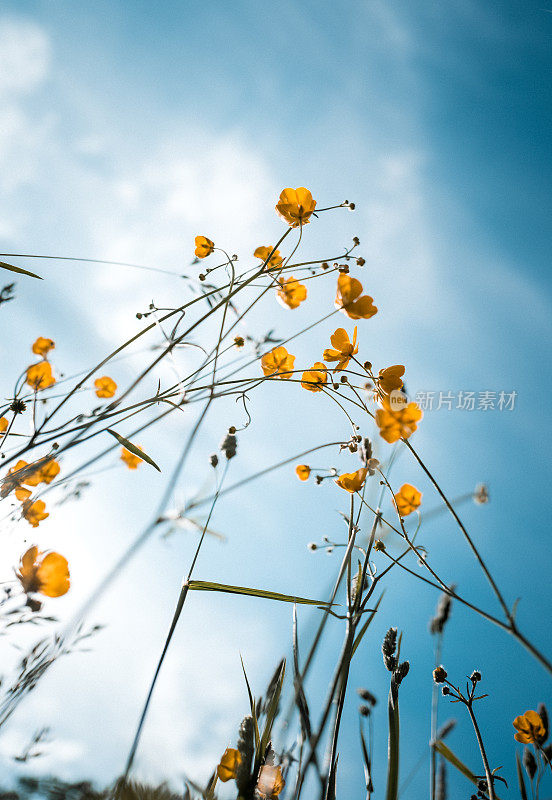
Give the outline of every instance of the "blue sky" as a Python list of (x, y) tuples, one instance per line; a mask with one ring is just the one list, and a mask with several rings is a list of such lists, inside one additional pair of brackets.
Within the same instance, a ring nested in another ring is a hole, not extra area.
[[(546, 647), (550, 610), (546, 499), (549, 489), (549, 353), (551, 306), (548, 252), (551, 224), (546, 200), (550, 183), (550, 42), (552, 16), (541, 3), (449, 2), (446, 7), (427, 2), (227, 3), (59, 2), (8, 2), (0, 15), (0, 94), (3, 110), (0, 150), (0, 251), (87, 256), (188, 269), (194, 234), (203, 232), (246, 259), (257, 244), (274, 241), (282, 229), (272, 209), (282, 187), (308, 185), (322, 205), (354, 199), (357, 212), (337, 214), (305, 230), (304, 256), (330, 256), (358, 234), (367, 264), (358, 276), (381, 310), (361, 328), (362, 355), (378, 364), (406, 363), (409, 391), (517, 391), (514, 412), (428, 411), (416, 439), (417, 446), (452, 498), (486, 480), (493, 502), (484, 508), (467, 505), (461, 512), (511, 602), (520, 594), (519, 623)], [(35, 770), (58, 770), (67, 776), (109, 779), (120, 770), (194, 542), (190, 535), (152, 542), (96, 609), (92, 620), (108, 623), (92, 653), (73, 656), (57, 666), (10, 723), (0, 741), (6, 767), (34, 730), (52, 719), (54, 742)], [(188, 607), (160, 681), (137, 762), (138, 775), (177, 782), (186, 773), (202, 779), (234, 734), (248, 703), (240, 674), (240, 650), (259, 693), (291, 640), (290, 608), (202, 596)], [(315, 596), (326, 589), (337, 567), (336, 558), (307, 552), (306, 542), (340, 532), (343, 499), (328, 487), (302, 486), (285, 470), (220, 504), (212, 524), (230, 538), (226, 546), (210, 542), (198, 569), (200, 577)], [(7, 386), (28, 358), (28, 345), (40, 334), (57, 339), (56, 361), (67, 373), (96, 362), (115, 342), (137, 330), (136, 311), (180, 297), (181, 284), (144, 272), (36, 261), (45, 284), (18, 281), (17, 301), (3, 308), (2, 371)], [(63, 506), (39, 530), (40, 545), (62, 549), (71, 559), (74, 588), (51, 609), (68, 616), (135, 534), (161, 493), (164, 479), (143, 470), (131, 478), (114, 467), (98, 479), (81, 504)], [(438, 597), (404, 576), (395, 576), (372, 635), (353, 672), (351, 686), (366, 685), (379, 696), (376, 786), (382, 792), (385, 751), (385, 680), (378, 645), (389, 624), (405, 629), (403, 650), (413, 666), (402, 692), (405, 776), (422, 754), (426, 739), (432, 657), (427, 623)], [(512, 718), (548, 696), (549, 679), (504, 635), (456, 606), (445, 646), (446, 667), (460, 678), (478, 666), (492, 690), (480, 711), (489, 734), (491, 759), (513, 778)], [(327, 431), (348, 434), (331, 409), (283, 388), (278, 415), (268, 390), (255, 397), (254, 423), (241, 437), (235, 479), (250, 473), (260, 458), (267, 464), (318, 443)], [(451, 521), (444, 515), (428, 522), (422, 539), (435, 563), (472, 598), (486, 591)], [(208, 481), (207, 458), (229, 424), (236, 424), (236, 408), (222, 406), (197, 444), (193, 466), (176, 490), (175, 503), (187, 499)], [(340, 764), (343, 796), (359, 790), (362, 778), (354, 693), (350, 692)], [(286, 336), (309, 318), (271, 306), (252, 317), (248, 332), (261, 333), (268, 323)], [(174, 422), (142, 442), (169, 469), (176, 456), (174, 441), (186, 431)], [(341, 634), (337, 624), (311, 683), (317, 708)], [(428, 509), (438, 501), (405, 453), (394, 470), (395, 483), (413, 482), (423, 490)], [(474, 769), (479, 762), (466, 720), (461, 720), (449, 743)], [(334, 319), (308, 335), (296, 353), (307, 362), (333, 330)], [(8, 575), (28, 532), (14, 526), (1, 546)], [(309, 300), (316, 309), (334, 290), (326, 284), (312, 289)], [(423, 768), (403, 796), (420, 797), (426, 786)], [(331, 465), (354, 468), (356, 459), (331, 455)], [(132, 376), (132, 364), (117, 366), (120, 383)], [(300, 628), (312, 630), (312, 614), (300, 612)], [(468, 787), (451, 774), (454, 791), (468, 793)]]

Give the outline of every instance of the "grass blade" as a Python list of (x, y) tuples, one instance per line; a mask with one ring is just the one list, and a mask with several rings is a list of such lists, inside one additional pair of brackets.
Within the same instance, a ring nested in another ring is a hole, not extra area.
[(388, 749), (388, 764), (387, 779), (386, 800), (397, 800), (398, 796), (399, 776), (399, 747), (400, 729), (398, 699), (398, 687), (394, 685), (392, 680), (389, 694), (388, 707), (389, 730)]
[(254, 725), (255, 742), (256, 752), (259, 752), (260, 748), (260, 737), (255, 703), (249, 682), (247, 676), (245, 668), (242, 658), (240, 654), (240, 659), (244, 676), (246, 683), (250, 705), (251, 714), (253, 719)]
[(114, 436), (122, 446), (135, 455), (148, 463), (161, 473), (161, 470), (151, 457), (127, 439), (123, 437), (111, 429), (107, 429), (107, 432)]
[(377, 601), (374, 609), (371, 613), (366, 621), (363, 625), (356, 637), (353, 645), (351, 657), (355, 654), (356, 650), (360, 644), (367, 630), (374, 618), (375, 614), (376, 614), (384, 594), (384, 591), (382, 593)]
[[(442, 740), (437, 740), (435, 743), (435, 750), (476, 786), (478, 785), (479, 779), (474, 774), (450, 749)], [(496, 795), (497, 800), (501, 799)]]
[(528, 800), (527, 792), (524, 779), (521, 761), (519, 757), (519, 753), (516, 751), (516, 768), (521, 800)]
[(0, 261), (0, 268), (7, 270), (14, 273), (26, 275), (34, 278), (42, 280), (42, 277), (34, 273), (22, 268), (11, 265), (5, 262)]
[(267, 590), (213, 583), (215, 582), (196, 580), (190, 580), (188, 583), (190, 590), (203, 591), (213, 591), (250, 596), (279, 601), (301, 604), (320, 606), (321, 605), (325, 606), (328, 604), (322, 601), (283, 594)]

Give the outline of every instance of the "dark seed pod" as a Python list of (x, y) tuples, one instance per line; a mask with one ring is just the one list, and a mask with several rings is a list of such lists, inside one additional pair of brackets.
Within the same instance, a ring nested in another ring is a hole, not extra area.
[(388, 671), (393, 672), (397, 665), (395, 656), (397, 637), (397, 628), (392, 627), (387, 632), (384, 638), (382, 646), (382, 653), (385, 666)]

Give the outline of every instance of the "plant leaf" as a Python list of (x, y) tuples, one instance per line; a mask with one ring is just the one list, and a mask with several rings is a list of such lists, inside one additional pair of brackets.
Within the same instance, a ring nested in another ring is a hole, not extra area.
[(148, 463), (161, 473), (161, 470), (151, 457), (127, 439), (123, 437), (110, 428), (106, 431), (116, 438), (121, 445), (135, 455)]
[(278, 593), (274, 591), (229, 585), (215, 583), (210, 581), (190, 580), (188, 583), (190, 590), (207, 591), (215, 591), (234, 594), (244, 595), (279, 601), (301, 604), (320, 606), (328, 606), (327, 602)]
[(375, 615), (381, 602), (383, 598), (384, 592), (382, 593), (377, 601), (374, 609), (371, 613), (366, 621), (363, 625), (356, 637), (353, 646), (352, 650), (351, 657), (354, 655)]
[(0, 268), (2, 268), (15, 273), (22, 274), (38, 279), (42, 280), (42, 277), (38, 275), (23, 268), (14, 266), (9, 264), (5, 262), (0, 261)]
[[(437, 740), (435, 743), (435, 750), (448, 761), (469, 780), (475, 785), (478, 786), (479, 779), (474, 774), (450, 749), (442, 740)], [(496, 794), (495, 792), (496, 800), (500, 800)]]
[(516, 750), (516, 763), (517, 775), (520, 793), (521, 800), (528, 800), (526, 788), (523, 773), (521, 761), (519, 757), (519, 754)]

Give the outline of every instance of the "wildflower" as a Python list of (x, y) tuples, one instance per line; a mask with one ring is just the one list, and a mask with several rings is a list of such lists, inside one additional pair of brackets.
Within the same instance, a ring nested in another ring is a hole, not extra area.
[(143, 460), (133, 453), (123, 447), (121, 451), (121, 460), (126, 464), (129, 469), (133, 470), (137, 469), (139, 464), (143, 462)]
[(437, 666), (433, 671), (433, 678), (436, 683), (443, 683), (447, 677), (447, 673), (443, 666)]
[(294, 368), (295, 356), (289, 354), (285, 347), (279, 346), (274, 348), (263, 356), (261, 360), (262, 369), (265, 376), (278, 376), (283, 379), (289, 379)]
[(395, 502), (398, 512), (401, 517), (407, 516), (417, 509), (421, 503), (422, 493), (413, 486), (409, 484), (405, 483), (394, 496)]
[(45, 360), (29, 366), (26, 372), (26, 383), (37, 391), (47, 388), (56, 382), (52, 372), (52, 368), (49, 362)]
[(406, 368), (402, 365), (394, 365), (380, 370), (377, 380), (377, 384), (379, 388), (384, 394), (388, 395), (395, 390), (400, 390), (403, 386), (402, 376), (403, 376)]
[(45, 358), (50, 350), (55, 348), (55, 342), (51, 339), (42, 337), (38, 337), (32, 346), (32, 352)]
[(330, 338), (331, 343), (334, 349), (325, 349), (323, 355), (323, 360), (331, 362), (337, 361), (334, 371), (345, 369), (348, 365), (351, 358), (358, 353), (358, 347), (356, 346), (357, 338), (357, 326), (355, 326), (353, 336), (353, 342), (350, 341), (347, 332), (344, 328), (338, 328)]
[(380, 435), (390, 444), (401, 438), (406, 439), (417, 429), (417, 423), (423, 418), (423, 412), (416, 403), (412, 402), (399, 408), (393, 408), (387, 398), (383, 402), (383, 408), (376, 410), (375, 420), (379, 428)]
[(29, 486), (37, 486), (41, 483), (50, 484), (60, 472), (60, 466), (53, 458), (49, 460), (37, 463), (36, 467), (33, 472), (33, 464), (27, 466), (24, 461), (19, 463), (28, 468), (23, 475), (21, 482)]
[(271, 246), (258, 246), (254, 252), (254, 257), (260, 258), (263, 262), (267, 261), (266, 265), (266, 269), (275, 269), (279, 267), (283, 264), (283, 258), (281, 255), (279, 250), (276, 249), (268, 261), (267, 260), (273, 249)]
[(244, 338), (240, 336), (236, 336), (234, 339), (234, 345), (239, 349), (243, 348), (245, 344), (245, 342)]
[(514, 736), (515, 740), (525, 744), (529, 744), (533, 743), (538, 744), (545, 740), (546, 734), (546, 730), (541, 717), (535, 710), (528, 710), (522, 715), (515, 718), (512, 724), (518, 732)]
[(359, 491), (364, 483), (368, 472), (368, 468), (362, 468), (353, 473), (344, 473), (334, 482), (343, 489), (351, 493)]
[(335, 302), (336, 308), (341, 309), (350, 319), (368, 319), (376, 314), (378, 309), (373, 304), (373, 298), (366, 295), (361, 295), (363, 288), (361, 282), (345, 274), (339, 274), (337, 282), (337, 293)]
[(280, 288), (277, 293), (277, 298), (282, 305), (291, 309), (297, 308), (307, 298), (307, 288), (292, 276), (288, 278), (281, 278), (279, 281)]
[(70, 577), (67, 560), (57, 552), (39, 552), (37, 546), (32, 546), (24, 554), (21, 559), (17, 576), (25, 592), (30, 593), (39, 592), (49, 597), (60, 597), (68, 592), (70, 585)]
[(310, 370), (303, 372), (301, 383), (301, 386), (305, 389), (314, 392), (322, 391), (322, 387), (327, 383), (327, 367), (321, 362), (315, 362), (313, 366)]
[(316, 203), (313, 199), (310, 191), (302, 186), (296, 189), (287, 188), (282, 191), (280, 195), (279, 200), (275, 207), (279, 215), (292, 227), (308, 224), (309, 218), (315, 210)]
[(109, 398), (113, 397), (117, 389), (117, 385), (109, 376), (102, 376), (94, 381), (96, 397), (100, 398)]
[(257, 783), (257, 790), (262, 798), (277, 798), (282, 791), (285, 785), (285, 781), (282, 774), (281, 767), (279, 766), (264, 765), (260, 771)]
[(0, 418), (0, 434), (3, 434), (7, 429), (9, 425), (8, 421), (5, 417), (1, 417), (3, 418)]
[(217, 775), (220, 781), (225, 782), (236, 778), (238, 766), (241, 764), (241, 754), (237, 749), (231, 748), (227, 748), (224, 753), (217, 767)]
[(37, 500), (32, 503), (28, 499), (23, 503), (22, 514), (32, 527), (38, 527), (40, 522), (48, 517), (49, 513), (45, 511), (45, 503), (41, 500)]
[(298, 479), (302, 481), (306, 481), (310, 477), (311, 469), (308, 465), (302, 464), (296, 466), (295, 471)]
[(195, 256), (201, 259), (206, 257), (210, 255), (213, 251), (215, 246), (213, 241), (204, 236), (195, 236)]

